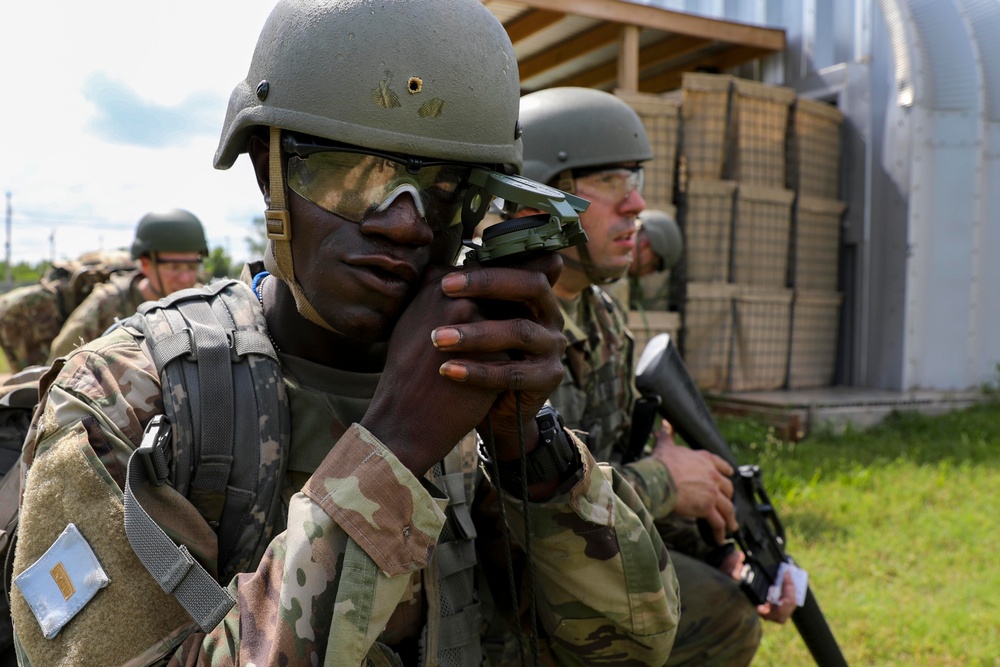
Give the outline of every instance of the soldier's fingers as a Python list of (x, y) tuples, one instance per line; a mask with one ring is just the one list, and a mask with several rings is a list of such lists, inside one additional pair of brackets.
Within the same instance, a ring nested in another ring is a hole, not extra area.
[(431, 332), (432, 341), (437, 349), (450, 352), (497, 352), (511, 350), (516, 350), (532, 355), (538, 355), (552, 353), (561, 356), (566, 344), (565, 338), (560, 332), (544, 327), (533, 321), (523, 318), (504, 320), (491, 320), (440, 327)]
[(444, 377), (480, 388), (500, 392), (513, 390), (549, 392), (562, 381), (563, 369), (559, 358), (541, 357), (533, 357), (524, 360), (506, 361), (478, 361), (470, 359), (455, 359), (445, 362), (440, 368), (440, 374)]
[(726, 521), (722, 514), (714, 507), (705, 518), (711, 529), (716, 544), (722, 544), (726, 538)]
[(492, 299), (519, 303), (527, 307), (534, 320), (546, 326), (552, 325), (561, 330), (562, 320), (553, 292), (546, 276), (540, 272), (515, 268), (497, 267), (473, 267), (467, 270), (452, 272), (445, 276), (441, 282), (443, 292), (450, 297), (482, 299)]
[(730, 477), (734, 472), (732, 466), (722, 458), (714, 454), (711, 454), (713, 464), (718, 471), (723, 475)]
[(729, 530), (734, 531), (738, 529), (738, 523), (736, 519), (734, 506), (732, 500), (727, 496), (717, 498), (716, 509), (723, 519), (723, 526)]
[(725, 477), (720, 475), (718, 482), (718, 486), (720, 491), (728, 498), (732, 498), (734, 491), (734, 486), (732, 481), (729, 477)]

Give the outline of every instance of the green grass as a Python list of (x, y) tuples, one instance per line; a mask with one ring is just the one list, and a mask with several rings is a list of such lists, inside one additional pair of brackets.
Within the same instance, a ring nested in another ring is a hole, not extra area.
[[(721, 420), (720, 425), (740, 461), (760, 464), (766, 487), (786, 529), (788, 551), (810, 575), (810, 585), (850, 666), (1000, 666), (1000, 570), (997, 566), (1000, 527), (1000, 401), (941, 416), (893, 415), (884, 425), (864, 432), (843, 435), (817, 434), (798, 444), (782, 443), (767, 428), (745, 420)], [(814, 664), (794, 626), (768, 623), (754, 665), (781, 667)]]

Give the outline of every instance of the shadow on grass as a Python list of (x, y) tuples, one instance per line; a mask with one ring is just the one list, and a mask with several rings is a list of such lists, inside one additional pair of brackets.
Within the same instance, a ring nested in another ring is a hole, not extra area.
[[(782, 521), (787, 533), (795, 536), (796, 543), (807, 542), (839, 542), (846, 541), (850, 536), (850, 532), (847, 526), (824, 515), (809, 511), (795, 510), (783, 513)], [(790, 544), (789, 549), (794, 553), (794, 545)]]

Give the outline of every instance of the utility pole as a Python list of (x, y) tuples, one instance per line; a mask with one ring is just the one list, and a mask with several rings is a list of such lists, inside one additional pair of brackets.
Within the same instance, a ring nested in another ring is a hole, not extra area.
[(57, 228), (53, 227), (49, 237), (50, 245), (50, 264), (54, 264), (56, 259), (56, 229)]
[(11, 204), (12, 192), (6, 191), (6, 217), (5, 221), (6, 233), (5, 250), (6, 272), (6, 280), (7, 292), (13, 289), (12, 259), (11, 254), (12, 216), (12, 208)]

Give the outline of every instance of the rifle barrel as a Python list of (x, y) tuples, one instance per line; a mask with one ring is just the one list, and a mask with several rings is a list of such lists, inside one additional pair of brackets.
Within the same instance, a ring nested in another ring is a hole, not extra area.
[(806, 592), (805, 604), (793, 613), (792, 619), (799, 633), (814, 659), (818, 667), (849, 667), (840, 649), (810, 588)]

